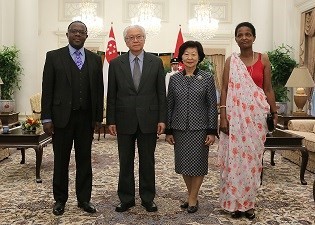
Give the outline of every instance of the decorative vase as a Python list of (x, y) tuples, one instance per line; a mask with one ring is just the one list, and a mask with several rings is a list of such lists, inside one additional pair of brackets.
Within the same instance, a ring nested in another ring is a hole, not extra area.
[(13, 100), (0, 100), (0, 113), (10, 113), (15, 112), (15, 101)]

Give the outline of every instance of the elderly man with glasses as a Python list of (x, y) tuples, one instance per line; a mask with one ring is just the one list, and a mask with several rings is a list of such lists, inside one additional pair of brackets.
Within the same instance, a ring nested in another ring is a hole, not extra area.
[(157, 134), (163, 133), (165, 128), (166, 112), (165, 78), (163, 64), (161, 59), (144, 51), (143, 49), (146, 37), (144, 28), (138, 25), (133, 25), (126, 28), (123, 33), (125, 42), (129, 49), (128, 53), (122, 55), (112, 60), (109, 65), (107, 103), (107, 113), (106, 118), (109, 129), (111, 135), (117, 135), (119, 158), (120, 167), (118, 189), (118, 194), (120, 201), (116, 208), (116, 212), (124, 212), (135, 205), (135, 187), (134, 168), (135, 146), (137, 143), (139, 160), (139, 192), (141, 200), (141, 205), (149, 212), (157, 211), (157, 207), (153, 200), (155, 196), (155, 161), (154, 154), (156, 146)]

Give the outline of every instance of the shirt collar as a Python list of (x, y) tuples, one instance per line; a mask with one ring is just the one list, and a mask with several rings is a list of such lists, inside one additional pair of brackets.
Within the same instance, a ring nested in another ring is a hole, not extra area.
[(133, 55), (129, 50), (129, 58), (130, 62), (133, 62), (136, 56), (137, 58), (138, 56), (139, 61), (143, 62), (144, 56), (144, 51), (143, 51), (137, 56)]
[[(77, 51), (77, 49), (74, 48), (70, 45), (68, 45), (69, 49), (70, 55), (73, 55), (75, 51)], [(80, 50), (81, 55), (84, 55), (84, 47), (83, 47), (79, 49), (78, 50), (79, 52)]]

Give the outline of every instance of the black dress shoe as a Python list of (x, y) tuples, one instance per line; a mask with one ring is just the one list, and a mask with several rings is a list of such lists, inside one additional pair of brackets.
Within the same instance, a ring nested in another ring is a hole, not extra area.
[(251, 209), (245, 212), (245, 217), (250, 220), (256, 219), (255, 218), (255, 214), (254, 209)]
[(142, 202), (141, 204), (144, 208), (145, 206), (146, 211), (149, 212), (154, 212), (158, 210), (156, 205), (153, 201), (151, 202)]
[(184, 202), (184, 203), (180, 205), (181, 208), (186, 209), (188, 208), (189, 204), (188, 202)]
[(85, 212), (92, 213), (96, 213), (96, 209), (94, 205), (90, 202), (79, 202), (78, 205), (78, 207), (83, 209)]
[(121, 203), (116, 206), (115, 211), (118, 212), (124, 212), (128, 210), (130, 208), (134, 206), (135, 206), (135, 202), (130, 202), (128, 203)]
[(242, 212), (240, 211), (235, 211), (231, 213), (231, 217), (234, 218), (240, 218), (242, 216)]
[(198, 211), (199, 205), (198, 200), (195, 206), (188, 206), (187, 211), (189, 213), (194, 213)]
[(53, 214), (57, 216), (62, 215), (64, 212), (65, 207), (65, 203), (61, 202), (55, 202), (55, 203), (53, 207)]

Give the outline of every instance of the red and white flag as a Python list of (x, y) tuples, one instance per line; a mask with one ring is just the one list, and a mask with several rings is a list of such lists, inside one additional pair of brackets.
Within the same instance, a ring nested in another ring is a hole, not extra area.
[[(181, 29), (180, 27), (179, 31), (176, 44), (175, 50), (173, 56), (173, 58), (178, 57), (180, 45), (181, 46), (184, 42), (182, 34)], [(179, 65), (178, 70), (181, 71), (184, 69), (184, 66), (180, 61)]]
[(110, 30), (109, 37), (109, 38), (105, 54), (105, 57), (103, 67), (104, 91), (104, 95), (107, 96), (108, 78), (108, 71), (109, 63), (110, 61), (118, 56), (117, 48), (114, 34), (112, 25)]

